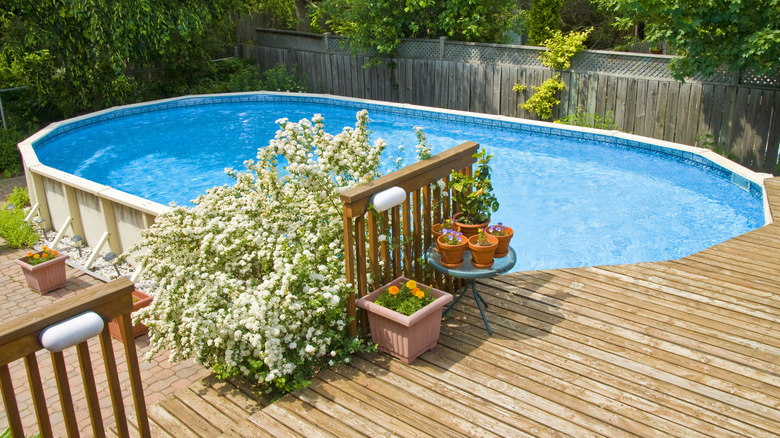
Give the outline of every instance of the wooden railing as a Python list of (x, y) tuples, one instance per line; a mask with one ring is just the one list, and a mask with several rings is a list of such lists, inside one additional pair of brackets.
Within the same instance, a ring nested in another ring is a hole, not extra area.
[[(108, 283), (94, 286), (81, 293), (70, 296), (21, 317), (0, 323), (0, 387), (12, 437), (23, 437), (24, 433), (9, 366), (14, 361), (24, 359), (30, 389), (41, 436), (45, 438), (54, 436), (42, 384), (36, 353), (43, 348), (39, 340), (40, 333), (48, 327), (88, 311), (96, 312), (106, 323), (103, 330), (99, 335), (117, 432), (121, 437), (128, 437), (129, 433), (112, 341), (109, 334), (108, 321), (118, 317), (122, 338), (131, 340), (124, 343), (124, 351), (127, 364), (138, 429), (143, 437), (149, 437), (150, 433), (135, 345), (133, 341), (130, 317), (133, 306), (131, 294), (134, 288), (133, 284), (124, 277)], [(87, 340), (76, 345), (78, 359), (94, 436), (102, 438), (105, 434)], [(68, 437), (80, 436), (63, 352), (50, 353), (66, 430)], [(62, 435), (59, 430), (56, 436)]]
[[(450, 175), (453, 170), (471, 175), (471, 165), (477, 161), (473, 156), (480, 145), (472, 142), (467, 142), (458, 146), (346, 192), (341, 195), (343, 205), (346, 280), (355, 286), (359, 297), (365, 296), (370, 286), (375, 289), (401, 275), (449, 289), (453, 286), (452, 279), (443, 277), (424, 267), (424, 251), (433, 243), (430, 231), (431, 226), (456, 212), (457, 206), (452, 204), (448, 185), (443, 189), (432, 185), (441, 180), (448, 184)], [(399, 187), (407, 192), (406, 200), (400, 205), (380, 213), (370, 208), (372, 196), (391, 187)], [(357, 336), (356, 297), (354, 293), (348, 298), (347, 311), (352, 320), (349, 330), (350, 335)], [(361, 321), (363, 331), (368, 330), (364, 315)]]

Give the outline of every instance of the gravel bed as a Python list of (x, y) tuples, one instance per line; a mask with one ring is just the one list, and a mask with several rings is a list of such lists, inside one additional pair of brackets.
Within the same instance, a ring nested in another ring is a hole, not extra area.
[[(108, 261), (105, 260), (107, 245), (104, 245), (103, 250), (89, 270), (86, 266), (88, 261), (94, 250), (88, 247), (82, 247), (79, 253), (79, 243), (71, 241), (71, 236), (63, 236), (55, 248), (51, 248), (61, 253), (69, 256), (67, 264), (99, 279), (106, 282), (122, 276), (130, 279), (135, 273), (136, 269), (128, 263), (118, 258)], [(155, 283), (144, 275), (140, 275), (134, 283), (136, 288), (149, 294), (154, 295)], [(35, 246), (35, 250), (41, 250), (42, 246), (50, 246), (56, 237), (56, 231), (48, 231), (45, 235), (45, 240), (42, 238)]]

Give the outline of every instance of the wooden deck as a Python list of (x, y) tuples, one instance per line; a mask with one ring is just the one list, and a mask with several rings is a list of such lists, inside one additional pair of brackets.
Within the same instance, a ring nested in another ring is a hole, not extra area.
[[(155, 436), (303, 436), (400, 436), (587, 437), (591, 436), (776, 437), (780, 434), (780, 255), (780, 224), (767, 226), (681, 260), (654, 263), (517, 273), (478, 283), (489, 306), (487, 313), (495, 335), (488, 336), (473, 300), (464, 298), (445, 320), (439, 345), (408, 367), (382, 354), (361, 355), (350, 364), (323, 371), (308, 388), (289, 395), (272, 404), (254, 397), (245, 389), (211, 378), (149, 408)], [(780, 213), (780, 178), (766, 181), (772, 210)]]

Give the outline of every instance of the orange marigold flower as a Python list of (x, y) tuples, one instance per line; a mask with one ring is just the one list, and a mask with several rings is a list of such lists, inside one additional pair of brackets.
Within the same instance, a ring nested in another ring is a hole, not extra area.
[(40, 255), (39, 254), (35, 254), (34, 253), (33, 258), (36, 259), (40, 258)]
[(47, 246), (44, 246), (42, 247), (43, 251), (47, 251), (49, 250)]
[(406, 287), (410, 289), (411, 290), (413, 290), (418, 287), (417, 286), (416, 282), (414, 280), (410, 280), (406, 283)]
[(388, 290), (388, 291), (390, 295), (395, 296), (398, 294), (399, 290), (400, 289), (396, 286), (390, 286)]
[(59, 253), (55, 250), (56, 251), (52, 251), (51, 255), (56, 257), (58, 254)]
[(425, 293), (420, 289), (419, 288), (415, 288), (412, 292), (412, 294), (416, 297), (420, 299), (422, 299), (425, 297)]
[(33, 253), (32, 252), (28, 252), (27, 255), (27, 257), (29, 257), (33, 256)]

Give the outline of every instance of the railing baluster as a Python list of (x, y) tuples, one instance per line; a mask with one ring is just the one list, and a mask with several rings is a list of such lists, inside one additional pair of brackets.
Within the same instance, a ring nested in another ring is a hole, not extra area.
[(69, 437), (79, 437), (79, 432), (72, 397), (68, 381), (67, 372), (64, 360), (64, 356), (62, 352), (52, 352), (50, 354), (53, 364), (54, 372), (58, 390), (60, 402), (67, 432)]
[(401, 208), (401, 219), (403, 238), (403, 245), (402, 249), (403, 255), (403, 272), (405, 277), (409, 278), (413, 278), (413, 260), (411, 236), (412, 236), (411, 209), (411, 197), (407, 192), (407, 196)]
[(138, 428), (142, 437), (151, 437), (150, 428), (141, 380), (140, 371), (135, 344), (133, 340), (130, 312), (118, 316), (122, 339), (129, 340), (123, 343), (129, 374), (131, 390), (134, 402)]
[(30, 353), (24, 357), (27, 372), (29, 385), (33, 400), (40, 433), (43, 438), (50, 438), (53, 436), (51, 423), (49, 417), (46, 401), (39, 369), (35, 353)]
[[(345, 205), (343, 218), (344, 238), (345, 277), (347, 282), (355, 286), (354, 265), (354, 246), (353, 219), (348, 214), (346, 205)], [(355, 292), (350, 292), (347, 298), (347, 310), (348, 316), (354, 317), (356, 315)], [(353, 337), (357, 336), (357, 320), (353, 319), (349, 325), (348, 332), (349, 336)]]
[(392, 278), (392, 261), (390, 255), (390, 246), (389, 217), (386, 211), (385, 211), (380, 214), (382, 227), (387, 238), (381, 242), (381, 255), (383, 262), (383, 284), (390, 282)]
[(87, 401), (88, 408), (92, 422), (93, 434), (97, 437), (105, 437), (105, 433), (98, 398), (89, 350), (87, 341), (77, 344), (78, 358)]
[(0, 388), (2, 391), (3, 402), (5, 407), (6, 413), (11, 431), (13, 437), (23, 437), (24, 435), (21, 419), (17, 404), (12, 381), (10, 375), (9, 369), (7, 364), (3, 364), (0, 368)]
[(117, 365), (113, 349), (113, 346), (107, 325), (100, 335), (101, 348), (104, 360), (104, 364), (115, 419), (117, 430), (120, 437), (129, 437), (129, 433), (118, 374), (117, 371)]
[[(421, 202), (421, 198), (420, 189), (415, 189), (412, 194), (413, 202), (412, 200), (413, 215), (412, 213), (414, 227), (413, 238), (413, 253), (418, 257), (423, 257), (422, 240), (421, 238), (426, 231), (422, 229)], [(419, 279), (423, 279), (422, 265), (415, 260), (415, 265), (414, 276)]]
[(402, 243), (400, 227), (400, 207), (396, 206), (390, 210), (392, 215), (391, 224), (393, 247), (392, 253), (393, 265), (393, 273), (392, 277), (395, 278), (402, 274), (401, 267), (401, 243)]
[(373, 279), (372, 290), (379, 288), (382, 284), (382, 276), (380, 268), (379, 259), (378, 228), (375, 213), (370, 213), (368, 217), (369, 255), (368, 255), (371, 265), (371, 271)]

